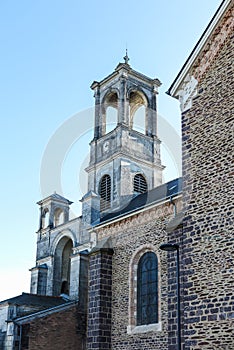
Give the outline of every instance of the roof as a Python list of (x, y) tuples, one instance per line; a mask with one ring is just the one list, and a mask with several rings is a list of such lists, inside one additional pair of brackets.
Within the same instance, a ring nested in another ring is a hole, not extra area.
[(0, 305), (5, 304), (23, 305), (34, 306), (40, 306), (43, 308), (51, 307), (60, 305), (66, 303), (66, 301), (61, 297), (45, 296), (27, 293), (22, 293), (21, 295), (11, 298), (4, 300), (0, 302)]
[(127, 72), (136, 77), (144, 81), (149, 84), (154, 85), (158, 87), (161, 86), (161, 83), (159, 79), (155, 78), (153, 79), (137, 71), (132, 69), (130, 65), (126, 63), (119, 63), (115, 69), (115, 71), (110, 74), (99, 82), (95, 81), (91, 84), (91, 89), (95, 89), (98, 86), (102, 85), (113, 78), (118, 75), (118, 73), (121, 69), (125, 69)]
[(47, 201), (54, 200), (52, 201), (57, 201), (65, 203), (69, 205), (73, 203), (73, 202), (64, 197), (60, 195), (55, 192), (53, 194), (49, 196), (44, 199), (43, 199), (36, 203), (40, 205)]
[(154, 203), (169, 199), (181, 193), (182, 191), (182, 178), (178, 178), (173, 180), (159, 186), (145, 193), (140, 194), (130, 201), (130, 202), (127, 206), (116, 212), (109, 213), (100, 219), (102, 224), (106, 221), (109, 221), (118, 217), (123, 216), (128, 213), (136, 211), (149, 205)]
[(231, 4), (233, 0), (223, 0), (208, 25), (200, 38), (189, 56), (182, 67), (175, 79), (171, 85), (167, 92), (169, 95), (174, 96), (181, 83), (185, 78), (196, 60), (197, 60), (198, 56), (207, 44), (210, 37), (215, 30), (217, 26), (217, 25), (223, 17), (226, 11)]

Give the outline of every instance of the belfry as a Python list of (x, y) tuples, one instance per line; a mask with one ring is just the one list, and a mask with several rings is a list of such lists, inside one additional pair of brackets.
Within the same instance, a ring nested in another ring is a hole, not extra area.
[(90, 145), (90, 162), (87, 169), (88, 175), (88, 191), (92, 191), (100, 196), (100, 208), (101, 216), (107, 212), (119, 210), (129, 202), (135, 194), (143, 193), (153, 188), (162, 184), (162, 171), (164, 168), (161, 163), (160, 152), (160, 141), (157, 135), (157, 100), (158, 88), (161, 84), (158, 79), (152, 79), (132, 69), (128, 62), (127, 52), (124, 58), (125, 62), (117, 65), (114, 72), (99, 82), (94, 81), (90, 87), (94, 90), (95, 102), (95, 118), (94, 137)]

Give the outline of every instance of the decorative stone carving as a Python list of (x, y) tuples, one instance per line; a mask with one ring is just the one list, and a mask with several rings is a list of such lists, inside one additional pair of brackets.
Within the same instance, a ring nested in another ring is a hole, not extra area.
[(197, 94), (197, 87), (198, 81), (193, 77), (195, 76), (191, 76), (188, 74), (185, 79), (178, 93), (179, 97), (181, 112), (183, 112), (191, 108), (192, 104), (192, 100)]

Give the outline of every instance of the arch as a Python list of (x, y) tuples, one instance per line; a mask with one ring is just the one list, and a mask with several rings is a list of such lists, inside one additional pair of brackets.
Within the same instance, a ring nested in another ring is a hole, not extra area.
[(143, 193), (147, 192), (148, 188), (147, 182), (145, 178), (141, 173), (137, 173), (134, 177), (133, 182), (133, 191), (137, 193)]
[(54, 296), (58, 296), (62, 293), (69, 295), (70, 283), (70, 277), (71, 261), (70, 257), (72, 253), (73, 244), (72, 240), (68, 237), (67, 236), (63, 236), (58, 243), (55, 250), (54, 256), (54, 260), (53, 283), (53, 294)]
[(99, 183), (99, 187), (98, 191), (100, 196), (100, 210), (103, 211), (109, 208), (110, 208), (111, 202), (111, 179), (110, 175), (106, 174), (105, 174), (101, 179)]
[(64, 223), (65, 218), (64, 214), (64, 210), (60, 208), (56, 208), (54, 212), (54, 225), (55, 227)]
[(67, 229), (60, 232), (56, 235), (56, 237), (52, 243), (50, 251), (50, 253), (53, 257), (55, 255), (55, 251), (59, 243), (62, 239), (62, 238), (66, 237), (72, 241), (73, 245), (74, 248), (76, 244), (76, 237), (74, 233), (69, 229)]
[(105, 95), (102, 100), (101, 106), (102, 118), (102, 135), (106, 134), (112, 130), (117, 126), (118, 122), (118, 101), (119, 99), (118, 94), (118, 90), (116, 89), (110, 89)]
[(128, 92), (129, 105), (130, 125), (131, 128), (138, 131), (142, 133), (146, 133), (148, 121), (147, 122), (148, 116), (148, 100), (147, 96), (143, 92), (138, 89), (130, 89)]
[(49, 225), (50, 224), (49, 219), (49, 209), (47, 208), (46, 207), (43, 211), (41, 218), (41, 225), (42, 229), (47, 228)]
[[(155, 247), (151, 244), (147, 244), (138, 248), (133, 255), (130, 261), (129, 268), (129, 317), (128, 334), (150, 331), (155, 330), (161, 330), (160, 313), (160, 302), (161, 298), (160, 289), (160, 276), (159, 272), (160, 268), (160, 263), (159, 256), (157, 252)], [(150, 315), (148, 319), (146, 317), (149, 313), (149, 309), (144, 315), (144, 311), (141, 310), (148, 307), (146, 305), (138, 304), (142, 301), (138, 300), (143, 296), (140, 293), (140, 284), (139, 280), (142, 269), (147, 256), (152, 257), (155, 261), (154, 267), (157, 267), (156, 271), (156, 275), (157, 287), (154, 294), (148, 299), (155, 297), (154, 310), (156, 317), (154, 315), (150, 320)]]

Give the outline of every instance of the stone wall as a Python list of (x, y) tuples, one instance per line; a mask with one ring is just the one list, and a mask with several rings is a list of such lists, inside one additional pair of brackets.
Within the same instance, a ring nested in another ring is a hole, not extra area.
[[(199, 72), (203, 72), (203, 75), (195, 76), (199, 81), (197, 88), (198, 94), (193, 100), (191, 109), (182, 114), (183, 160), (183, 171), (184, 189), (183, 196), (185, 209), (184, 230), (184, 242), (183, 258), (187, 260), (183, 271), (186, 276), (186, 282), (184, 290), (185, 344), (185, 350), (216, 349), (234, 350), (233, 323), (234, 319), (233, 272), (233, 250), (234, 246), (233, 235), (234, 210), (233, 203), (233, 178), (234, 174), (233, 161), (233, 154), (234, 68), (234, 39), (232, 30), (225, 37), (225, 27), (222, 32), (223, 41), (212, 57), (212, 62), (203, 69), (204, 60), (200, 60), (201, 68), (195, 68)], [(214, 47), (210, 45), (210, 50)]]
[[(167, 254), (159, 249), (160, 244), (167, 242), (167, 235), (165, 228), (168, 221), (173, 215), (173, 206), (169, 203), (165, 203), (109, 225), (98, 229), (96, 229), (98, 238), (103, 239), (108, 236), (112, 238), (113, 248), (114, 251), (112, 263), (112, 328), (111, 335), (112, 349), (119, 350), (140, 350), (144, 349), (163, 350), (168, 350), (168, 309), (167, 305), (168, 301), (168, 277)], [(146, 251), (151, 251), (155, 252), (158, 258), (159, 274), (158, 272), (159, 294), (159, 322), (152, 327), (149, 325), (137, 327), (134, 323), (134, 300), (130, 300), (133, 294), (130, 287), (135, 285), (131, 281), (135, 279), (134, 272), (137, 266), (134, 266), (135, 256)], [(178, 208), (180, 203), (177, 201)]]

